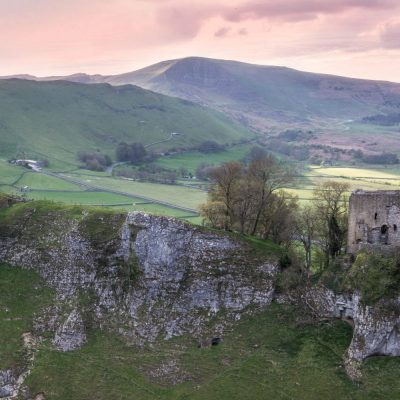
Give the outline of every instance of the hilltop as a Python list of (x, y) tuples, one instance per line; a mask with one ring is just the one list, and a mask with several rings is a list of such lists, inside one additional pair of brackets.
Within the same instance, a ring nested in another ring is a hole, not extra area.
[(260, 129), (277, 123), (314, 124), (320, 120), (333, 119), (342, 121), (359, 119), (376, 114), (398, 112), (400, 105), (400, 84), (388, 82), (349, 78), (331, 75), (304, 72), (284, 67), (257, 65), (234, 61), (194, 57), (189, 57), (161, 62), (136, 71), (109, 76), (78, 74), (64, 77), (34, 78), (47, 80), (52, 79), (64, 79), (84, 83), (108, 83), (112, 85), (121, 85), (132, 84), (164, 94), (175, 96), (224, 111), (244, 123)]

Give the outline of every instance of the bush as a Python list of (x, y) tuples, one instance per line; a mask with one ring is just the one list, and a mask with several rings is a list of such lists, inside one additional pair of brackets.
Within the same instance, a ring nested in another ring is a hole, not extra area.
[(104, 169), (112, 164), (112, 160), (108, 155), (97, 152), (92, 152), (80, 151), (77, 156), (79, 161), (83, 162), (85, 167), (90, 170), (99, 171), (103, 171)]
[(135, 165), (139, 165), (144, 162), (145, 158), (147, 154), (146, 150), (141, 143), (135, 143), (129, 144), (122, 142), (117, 146), (116, 153), (116, 157), (118, 161), (127, 162)]
[(367, 251), (359, 253), (345, 280), (345, 288), (352, 291), (356, 290), (360, 291), (362, 302), (367, 305), (372, 305), (384, 298), (388, 299), (396, 297), (400, 291), (400, 259), (399, 255), (391, 256), (386, 256), (376, 252)]

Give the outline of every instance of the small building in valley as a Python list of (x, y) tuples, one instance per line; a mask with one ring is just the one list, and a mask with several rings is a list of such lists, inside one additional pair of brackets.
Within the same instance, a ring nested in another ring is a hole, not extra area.
[(400, 190), (382, 191), (369, 191), (357, 190), (351, 194), (349, 204), (349, 217), (348, 232), (347, 251), (350, 253), (355, 253), (362, 248), (366, 247), (379, 248), (400, 246)]

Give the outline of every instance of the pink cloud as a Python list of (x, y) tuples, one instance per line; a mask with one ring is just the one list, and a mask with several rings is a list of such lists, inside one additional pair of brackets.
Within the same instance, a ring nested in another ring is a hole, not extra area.
[(400, 21), (398, 22), (394, 22), (392, 21), (385, 24), (381, 33), (380, 40), (381, 38), (381, 45), (383, 48), (394, 49), (400, 49)]
[(215, 37), (222, 38), (227, 36), (231, 30), (231, 28), (227, 27), (221, 27), (221, 28), (217, 30), (214, 34)]
[[(308, 63), (313, 66), (329, 54), (335, 53), (344, 60), (352, 54), (365, 53), (378, 49), (392, 52), (400, 47), (400, 24), (392, 19), (400, 9), (399, 0), (189, 0), (91, 0), (0, 0), (0, 75), (27, 72), (42, 74), (84, 71), (106, 73), (124, 72), (162, 59), (196, 55), (243, 60), (252, 62), (290, 64), (288, 60), (298, 57), (314, 59)], [(366, 68), (360, 64), (360, 74)]]

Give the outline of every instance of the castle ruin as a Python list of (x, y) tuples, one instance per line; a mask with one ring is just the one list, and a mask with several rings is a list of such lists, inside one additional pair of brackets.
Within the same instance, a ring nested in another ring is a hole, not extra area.
[(400, 190), (396, 191), (369, 191), (357, 190), (351, 194), (349, 204), (349, 217), (347, 251), (350, 253), (355, 253), (362, 248), (367, 247), (378, 248), (400, 246)]

